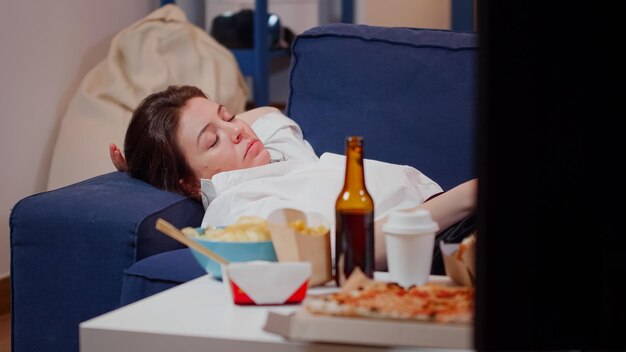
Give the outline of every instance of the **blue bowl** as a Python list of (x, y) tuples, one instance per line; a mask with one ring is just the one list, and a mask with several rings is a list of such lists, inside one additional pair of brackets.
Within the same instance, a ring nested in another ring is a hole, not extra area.
[[(200, 238), (193, 238), (193, 240), (221, 256), (230, 262), (242, 262), (258, 260), (277, 262), (277, 257), (273, 245), (271, 241), (253, 242), (234, 242), (212, 241)], [(204, 268), (206, 272), (218, 279), (222, 277), (220, 264), (205, 256), (192, 248), (192, 253), (199, 265)]]

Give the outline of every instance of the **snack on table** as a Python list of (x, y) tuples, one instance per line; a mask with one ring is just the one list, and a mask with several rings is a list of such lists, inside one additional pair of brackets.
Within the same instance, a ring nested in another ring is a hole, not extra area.
[(306, 221), (302, 220), (293, 220), (288, 223), (288, 227), (294, 230), (299, 233), (314, 236), (318, 236), (326, 234), (329, 230), (328, 227), (321, 225), (314, 227), (308, 227)]
[(456, 284), (463, 286), (475, 286), (476, 252), (476, 232), (474, 232), (462, 239), (461, 243), (450, 243), (440, 242), (440, 247), (446, 275), (450, 277)]
[[(193, 233), (197, 237), (211, 241), (234, 242), (254, 242), (269, 241), (271, 240), (271, 236), (268, 222), (264, 219), (254, 216), (243, 216), (238, 219), (236, 223), (230, 225), (223, 228), (210, 228), (204, 229), (204, 232), (193, 230)], [(183, 232), (188, 235), (192, 233), (187, 227)]]
[(337, 293), (307, 296), (303, 303), (306, 310), (314, 314), (371, 318), (383, 318), (424, 321), (430, 321), (440, 323), (468, 323), (472, 321), (474, 308), (474, 289), (470, 287), (451, 286), (439, 284), (428, 284), (406, 288), (394, 283), (389, 283), (370, 281), (360, 289)]
[(468, 250), (474, 246), (475, 246), (476, 239), (476, 235), (475, 233), (471, 233), (471, 234), (463, 239), (460, 244), (459, 247), (458, 251), (456, 253), (456, 257), (459, 261), (464, 259), (464, 255)]

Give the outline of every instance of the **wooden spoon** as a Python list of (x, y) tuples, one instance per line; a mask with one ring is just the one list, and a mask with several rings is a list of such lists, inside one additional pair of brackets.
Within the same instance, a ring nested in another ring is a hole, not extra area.
[(220, 264), (225, 265), (229, 263), (228, 261), (216, 253), (203, 246), (189, 238), (173, 225), (159, 217), (156, 222), (156, 229), (187, 246), (199, 252), (205, 256), (211, 259)]

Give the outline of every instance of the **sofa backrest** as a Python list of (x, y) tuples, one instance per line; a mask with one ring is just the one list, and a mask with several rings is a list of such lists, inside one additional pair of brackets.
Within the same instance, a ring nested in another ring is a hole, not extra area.
[(301, 125), (305, 136), (319, 155), (325, 152), (344, 153), (344, 140), (347, 135), (364, 135), (365, 158), (413, 166), (437, 182), (446, 190), (475, 176), (473, 163), (477, 49), (477, 33), (408, 28), (393, 28), (362, 25), (330, 24), (311, 29), (298, 36), (294, 42), (290, 78), (290, 92), (286, 113)]

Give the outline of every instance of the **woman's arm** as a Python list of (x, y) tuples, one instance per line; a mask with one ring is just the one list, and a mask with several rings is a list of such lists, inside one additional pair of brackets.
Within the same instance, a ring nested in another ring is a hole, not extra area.
[[(443, 231), (470, 215), (474, 211), (476, 204), (476, 197), (478, 181), (476, 178), (461, 184), (441, 194), (414, 208), (415, 209), (426, 209), (430, 211), (432, 217), (439, 225), (439, 232)], [(385, 270), (387, 266), (386, 259), (386, 249), (384, 235), (382, 231), (382, 226), (386, 221), (386, 217), (375, 222), (375, 254), (376, 270)]]
[(476, 178), (461, 184), (433, 198), (417, 207), (418, 208), (429, 210), (434, 221), (438, 223), (440, 228), (440, 232), (450, 227), (471, 214), (475, 210), (476, 202), (476, 197), (478, 181)]

